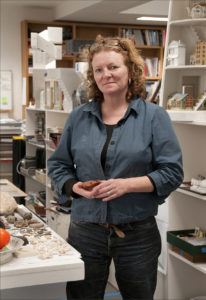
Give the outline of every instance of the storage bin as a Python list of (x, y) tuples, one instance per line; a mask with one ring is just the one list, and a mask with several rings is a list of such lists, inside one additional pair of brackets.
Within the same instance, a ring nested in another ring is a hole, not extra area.
[(189, 260), (194, 263), (205, 262), (206, 262), (206, 244), (202, 245), (196, 246), (180, 238), (180, 236), (185, 237), (194, 233), (196, 229), (188, 229), (188, 230), (168, 231), (167, 234), (167, 242), (171, 244), (172, 246), (172, 250)]

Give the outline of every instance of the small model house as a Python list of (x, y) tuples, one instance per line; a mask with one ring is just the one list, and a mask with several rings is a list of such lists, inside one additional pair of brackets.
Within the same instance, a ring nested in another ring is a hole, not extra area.
[(193, 109), (195, 102), (194, 98), (191, 95), (187, 94), (183, 94), (177, 93), (172, 96), (172, 97), (168, 99), (167, 105), (167, 109), (172, 110), (193, 110)]
[(195, 65), (196, 63), (196, 53), (197, 52), (193, 51), (190, 56), (190, 65)]
[(198, 42), (196, 43), (195, 52), (195, 64), (198, 65), (206, 65), (206, 41), (200, 41), (202, 42)]
[(195, 4), (190, 10), (189, 7), (187, 7), (188, 15), (193, 18), (205, 18), (206, 14), (206, 4), (204, 3), (199, 3)]
[(168, 56), (167, 54), (168, 65), (176, 66), (181, 65), (185, 65), (185, 52), (186, 54), (185, 45), (179, 40), (180, 41), (175, 41), (175, 40), (171, 42), (168, 47)]

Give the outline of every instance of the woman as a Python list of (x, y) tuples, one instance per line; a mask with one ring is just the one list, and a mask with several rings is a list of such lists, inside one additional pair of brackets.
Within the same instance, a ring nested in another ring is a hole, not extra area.
[[(155, 219), (159, 205), (181, 184), (183, 177), (181, 150), (169, 118), (164, 109), (156, 105), (144, 100), (145, 88), (143, 73), (143, 62), (131, 41), (120, 38), (105, 38), (98, 36), (88, 53), (88, 68), (87, 77), (90, 102), (74, 109), (67, 120), (58, 148), (48, 161), (48, 173), (52, 180), (62, 203), (71, 194), (73, 198), (68, 242), (80, 252), (85, 265), (85, 280), (67, 283), (67, 295), (68, 299), (96, 300), (103, 299), (111, 261), (113, 257), (116, 273), (116, 279), (123, 299), (153, 299), (156, 285), (158, 256), (161, 250), (161, 242)], [(102, 181), (90, 191), (84, 188), (83, 182), (97, 179)]]

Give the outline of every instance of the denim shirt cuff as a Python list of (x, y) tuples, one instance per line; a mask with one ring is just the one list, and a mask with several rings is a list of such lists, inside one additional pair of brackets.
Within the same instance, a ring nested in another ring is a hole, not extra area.
[(154, 185), (155, 187), (156, 194), (161, 197), (163, 196), (167, 196), (166, 197), (170, 194), (169, 187), (168, 185), (167, 187), (167, 184), (162, 185), (161, 183), (161, 179), (159, 174), (157, 173), (159, 172), (153, 172), (149, 174), (147, 174), (148, 177)]
[(72, 196), (73, 198), (77, 198), (80, 196), (74, 192), (73, 192), (72, 188), (74, 184), (78, 182), (79, 181), (75, 178), (71, 178), (69, 179), (64, 183), (63, 188), (63, 193), (66, 193), (67, 196)]
[(58, 198), (58, 202), (61, 206), (61, 204), (65, 204), (68, 200), (68, 196), (65, 194), (58, 194), (58, 193), (57, 191)]
[(150, 175), (147, 175), (147, 176), (152, 184), (154, 188), (154, 191), (152, 192), (156, 192), (156, 186), (154, 181)]

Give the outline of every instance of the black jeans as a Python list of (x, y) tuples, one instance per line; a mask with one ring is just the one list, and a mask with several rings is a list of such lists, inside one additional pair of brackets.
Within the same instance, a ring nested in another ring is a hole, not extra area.
[(71, 222), (69, 232), (68, 242), (81, 253), (85, 266), (85, 279), (80, 281), (67, 282), (67, 300), (77, 299), (86, 300), (98, 300), (103, 299), (109, 273), (109, 268), (112, 257), (114, 261), (116, 274), (116, 279), (123, 299), (139, 300), (141, 299), (148, 300), (152, 300), (156, 287), (158, 257), (161, 251), (161, 241), (159, 231), (154, 217), (150, 217), (143, 221), (118, 225), (118, 228), (126, 234), (124, 238), (118, 237), (113, 228), (106, 228), (97, 224), (82, 222)]

